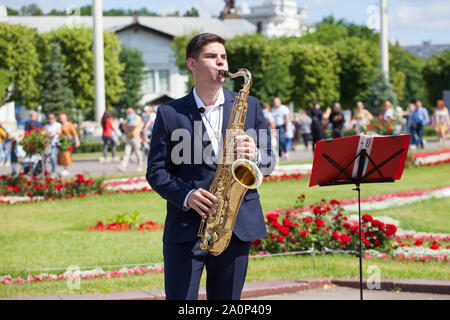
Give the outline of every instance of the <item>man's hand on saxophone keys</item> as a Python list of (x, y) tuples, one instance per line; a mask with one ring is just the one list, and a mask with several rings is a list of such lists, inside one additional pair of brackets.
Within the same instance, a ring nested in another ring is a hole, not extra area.
[(237, 136), (236, 135), (234, 147), (235, 145), (235, 151), (237, 154), (238, 158), (244, 158), (252, 161), (256, 161), (258, 156), (258, 150), (253, 139), (250, 136), (246, 135), (239, 135), (241, 136)]
[(188, 198), (187, 203), (189, 207), (197, 212), (202, 218), (206, 219), (208, 215), (213, 214), (218, 202), (218, 200), (215, 196), (205, 189), (199, 188), (190, 193)]

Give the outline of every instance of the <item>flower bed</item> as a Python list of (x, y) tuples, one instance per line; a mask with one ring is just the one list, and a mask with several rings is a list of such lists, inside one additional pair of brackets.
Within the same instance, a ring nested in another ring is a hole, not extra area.
[[(273, 172), (270, 176), (263, 178), (263, 182), (283, 181), (290, 180), (299, 180), (304, 178), (310, 175), (312, 168), (312, 164), (305, 164), (301, 165), (288, 165), (276, 166)], [(104, 186), (105, 190), (114, 191), (152, 191), (152, 189), (149, 185), (145, 177), (135, 177), (131, 178), (126, 178), (114, 179), (108, 180), (104, 182)]]
[(413, 165), (420, 166), (428, 166), (441, 164), (446, 163), (450, 163), (450, 149), (447, 149), (439, 151), (433, 152), (418, 153), (414, 153), (409, 156), (410, 157), (410, 161)]
[[(325, 247), (329, 249), (336, 249), (357, 250), (359, 243), (359, 229), (358, 222), (350, 219), (342, 214), (344, 210), (336, 199), (328, 202), (324, 200), (317, 204), (311, 205), (312, 214), (304, 214), (307, 210), (303, 210), (304, 194), (298, 198), (296, 207), (292, 209), (271, 211), (266, 214), (266, 223), (269, 237), (259, 240), (253, 241), (251, 248), (252, 253), (263, 252), (273, 253), (308, 250), (312, 247), (316, 250), (320, 250)], [(395, 225), (383, 223), (367, 214), (362, 216), (362, 240), (365, 249), (376, 248), (380, 250), (388, 250), (392, 244), (390, 240), (394, 238), (397, 229)]]
[[(296, 207), (283, 210), (277, 209), (266, 212), (266, 223), (269, 237), (252, 242), (251, 251), (252, 255), (273, 254), (296, 252), (310, 253), (314, 251), (319, 252), (323, 249), (327, 251), (345, 251), (350, 252), (358, 250), (359, 244), (359, 232), (358, 215), (347, 216), (343, 215), (345, 208), (341, 203), (352, 202), (352, 200), (335, 200), (327, 201), (323, 200), (319, 203), (308, 206), (303, 206), (305, 195), (298, 196)], [(369, 252), (366, 257), (370, 258), (377, 257), (385, 259), (392, 259), (425, 262), (431, 260), (447, 262), (450, 251), (450, 234), (440, 234), (418, 233), (414, 231), (406, 231), (398, 228), (399, 222), (387, 217), (375, 218), (365, 213), (362, 217), (362, 243), (364, 251)], [(435, 189), (439, 191), (443, 189), (449, 191), (450, 187)], [(422, 195), (426, 192), (418, 192)]]
[(164, 228), (164, 224), (158, 224), (154, 222), (149, 220), (149, 221), (144, 222), (137, 225), (130, 223), (120, 223), (114, 222), (110, 224), (104, 224), (101, 220), (94, 226), (88, 226), (85, 231), (125, 231), (129, 230), (146, 231), (151, 231), (156, 229), (160, 229)]
[(101, 194), (103, 190), (102, 185), (102, 179), (94, 180), (90, 178), (86, 179), (83, 175), (78, 174), (75, 179), (66, 181), (51, 178), (46, 171), (46, 175), (44, 179), (38, 178), (34, 176), (31, 178), (24, 174), (13, 177), (4, 175), (0, 176), (0, 203), (5, 203), (28, 202), (47, 200), (62, 199), (77, 197), (84, 197), (90, 194)]
[(164, 267), (159, 265), (155, 266), (149, 266), (145, 267), (123, 268), (106, 272), (101, 268), (85, 271), (67, 271), (62, 274), (53, 274), (43, 273), (36, 275), (28, 275), (24, 278), (18, 277), (15, 278), (10, 275), (0, 276), (0, 283), (5, 284), (17, 284), (50, 281), (68, 281), (81, 279), (85, 280), (90, 279), (102, 279), (120, 278), (128, 276), (160, 273), (164, 271)]

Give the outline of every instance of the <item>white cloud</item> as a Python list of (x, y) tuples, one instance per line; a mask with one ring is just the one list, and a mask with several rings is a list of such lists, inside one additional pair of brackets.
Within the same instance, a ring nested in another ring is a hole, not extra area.
[(427, 29), (440, 28), (450, 28), (450, 1), (446, 0), (432, 0), (430, 1), (422, 1), (418, 3), (414, 1), (403, 1), (398, 4), (393, 12), (389, 13), (389, 28), (423, 28)]

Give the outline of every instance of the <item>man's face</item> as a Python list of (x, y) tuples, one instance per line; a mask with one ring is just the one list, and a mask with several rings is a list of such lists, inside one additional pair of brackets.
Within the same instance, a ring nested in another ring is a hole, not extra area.
[(59, 118), (60, 120), (60, 122), (66, 122), (67, 120), (67, 116), (64, 114), (60, 114)]
[(192, 58), (188, 58), (187, 61), (188, 67), (192, 73), (195, 83), (206, 83), (217, 82), (218, 84), (222, 84), (225, 78), (220, 77), (218, 73), (219, 70), (223, 70), (228, 71), (228, 67), (227, 56), (225, 48), (222, 44), (217, 42), (212, 42), (214, 43), (209, 43), (202, 47), (202, 48), (197, 59)]
[(277, 108), (281, 106), (281, 100), (279, 98), (275, 98), (273, 102), (274, 106), (275, 107)]

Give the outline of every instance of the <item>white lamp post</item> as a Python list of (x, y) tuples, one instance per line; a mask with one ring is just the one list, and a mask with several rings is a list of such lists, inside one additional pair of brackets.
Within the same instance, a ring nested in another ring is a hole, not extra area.
[(104, 56), (103, 37), (102, 4), (102, 0), (93, 0), (93, 17), (94, 21), (93, 28), (93, 37), (94, 59), (94, 72), (95, 94), (95, 120), (98, 124), (100, 122), (102, 117), (105, 110), (105, 89), (104, 66)]

